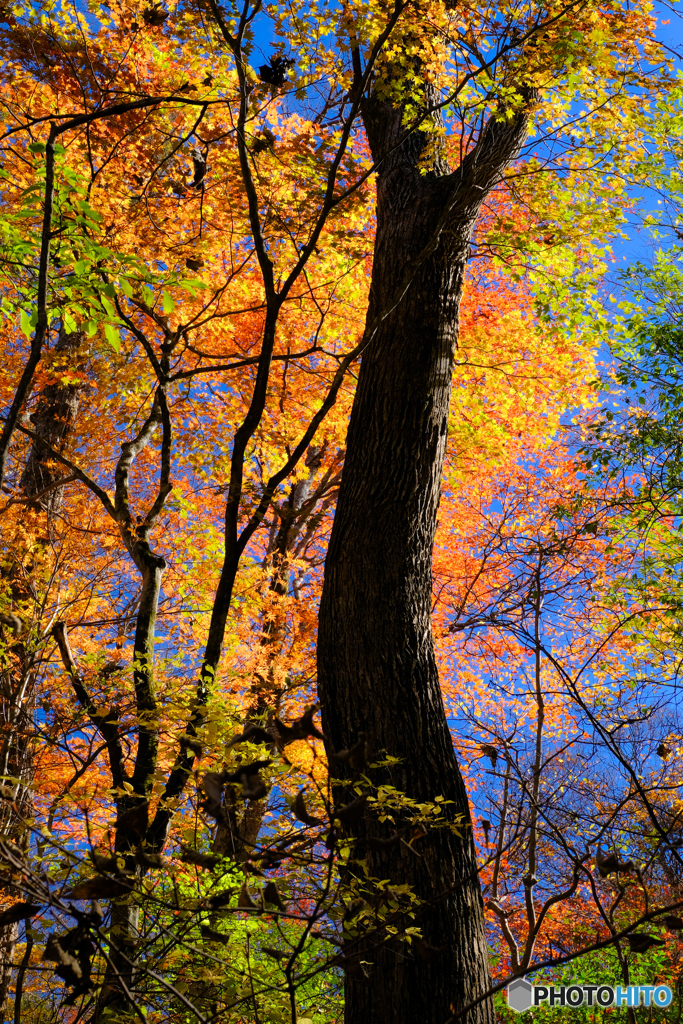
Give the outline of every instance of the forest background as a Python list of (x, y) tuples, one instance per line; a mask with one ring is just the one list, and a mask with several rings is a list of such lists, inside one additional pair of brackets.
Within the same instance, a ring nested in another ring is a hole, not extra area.
[[(672, 1007), (620, 1013), (679, 1020), (683, 918), (682, 737), (678, 693), (681, 634), (681, 94), (672, 12), (611, 4), (219, 5), (2, 7), (2, 375), (0, 624), (2, 661), (0, 995), (5, 1021), (405, 1022), (509, 1019), (502, 991), (511, 976), (672, 985)], [(369, 376), (404, 329), (409, 362), (383, 385)], [(413, 387), (421, 408), (448, 410), (437, 442), (410, 406)], [(448, 250), (436, 327), (428, 288), (441, 247)], [(428, 190), (454, 179), (454, 193), (439, 193), (425, 234), (415, 213)], [(421, 349), (444, 343), (419, 395)], [(425, 593), (396, 556), (414, 544)], [(353, 531), (352, 515), (380, 525), (371, 542)], [(620, 246), (638, 230), (643, 252), (625, 261)], [(342, 483), (348, 497), (333, 545), (329, 541)], [(400, 531), (410, 486), (422, 508)], [(347, 591), (333, 586), (360, 550)], [(619, 1011), (543, 1011), (584, 1019)], [(363, 498), (368, 481), (379, 481), (375, 505)], [(412, 160), (407, 187), (396, 160)], [(362, 421), (372, 399), (382, 415)], [(425, 663), (424, 687), (410, 666)], [(418, 239), (406, 257), (405, 230)]]

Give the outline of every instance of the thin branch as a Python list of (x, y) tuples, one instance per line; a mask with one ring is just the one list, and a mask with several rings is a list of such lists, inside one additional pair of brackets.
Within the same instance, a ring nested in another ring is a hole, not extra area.
[(116, 714), (110, 709), (103, 711), (95, 705), (79, 672), (68, 641), (65, 623), (61, 621), (53, 625), (52, 634), (57, 643), (64, 666), (68, 674), (78, 701), (88, 714), (92, 722), (100, 732), (106, 744), (109, 756), (111, 776), (114, 787), (120, 787), (125, 779), (125, 761), (118, 724), (116, 724)]

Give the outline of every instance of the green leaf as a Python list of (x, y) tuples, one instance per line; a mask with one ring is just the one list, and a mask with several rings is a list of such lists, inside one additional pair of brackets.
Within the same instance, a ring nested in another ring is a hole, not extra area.
[(35, 311), (30, 315), (21, 307), (20, 312), (21, 329), (27, 338), (31, 337), (37, 321), (37, 311)]
[(101, 214), (94, 210), (90, 206), (85, 200), (78, 202), (77, 206), (84, 215), (84, 219), (93, 221), (97, 223), (101, 222), (103, 218)]
[(173, 299), (168, 292), (163, 292), (163, 310), (165, 314), (169, 314), (173, 311), (175, 307), (175, 303)]
[(78, 326), (75, 320), (71, 314), (65, 310), (63, 313), (63, 321), (64, 327), (67, 333), (70, 334), (74, 333), (78, 330)]
[(104, 328), (106, 340), (107, 340), (117, 354), (120, 352), (121, 346), (121, 340), (119, 332), (115, 327), (110, 324), (105, 324)]
[(184, 279), (177, 282), (179, 286), (194, 296), (197, 290), (209, 288), (209, 284), (203, 280), (197, 279)]
[(102, 297), (102, 304), (106, 311), (109, 316), (115, 319), (117, 318), (117, 314), (114, 307), (107, 297), (104, 294)]

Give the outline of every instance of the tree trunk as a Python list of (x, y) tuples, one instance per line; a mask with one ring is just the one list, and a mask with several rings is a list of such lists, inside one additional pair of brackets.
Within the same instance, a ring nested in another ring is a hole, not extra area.
[[(363, 849), (363, 836), (389, 836), (369, 815), (354, 829), (371, 876), (410, 885), (425, 908), (417, 920), (425, 940), (440, 953), (415, 945), (356, 946), (369, 965), (346, 976), (346, 1024), (442, 1024), (456, 1011), (487, 990), (490, 984), (481, 897), (466, 793), (457, 764), (443, 706), (430, 623), (432, 583), (431, 560), (437, 516), (460, 301), (472, 229), (481, 202), (517, 151), (526, 131), (526, 112), (488, 123), (476, 148), (453, 174), (437, 156), (429, 173), (421, 174), (417, 164), (429, 140), (417, 132), (401, 141), (401, 111), (370, 99), (363, 112), (374, 159), (379, 165), (376, 245), (367, 325), (375, 334), (363, 356), (348, 434), (346, 459), (326, 564), (319, 621), (318, 680), (324, 727), (330, 751), (350, 747), (362, 731), (371, 736), (377, 757), (384, 752), (402, 760), (389, 770), (372, 770), (373, 782), (391, 784), (421, 802), (446, 797), (451, 817), (461, 816), (461, 834), (435, 829), (411, 848), (400, 842), (378, 852)], [(467, 1024), (489, 1024), (493, 1019), (492, 1002), (484, 1001), (466, 1015)], [(405, 290), (410, 267), (415, 274)]]
[[(63, 451), (77, 415), (84, 384), (82, 380), (73, 379), (73, 371), (80, 368), (77, 353), (83, 338), (82, 332), (67, 333), (62, 326), (53, 352), (61, 357), (51, 367), (56, 379), (44, 388), (31, 419), (34, 429), (40, 440), (34, 440), (21, 480), (21, 488), (26, 496), (38, 496), (34, 507), (44, 509), (48, 515), (48, 522), (61, 511), (64, 488), (52, 486), (67, 474), (64, 467), (55, 460), (50, 450)], [(58, 377), (62, 373), (72, 376), (72, 381), (68, 383)]]
[[(10, 785), (15, 794), (14, 802), (4, 801), (0, 807), (0, 833), (28, 851), (32, 834), (25, 823), (32, 815), (32, 794), (29, 788), (33, 775), (35, 688), (32, 660), (34, 652), (18, 636), (7, 646), (11, 659), (0, 675), (0, 721), (2, 725), (2, 741), (0, 745), (0, 774), (18, 780)], [(27, 505), (36, 513), (45, 512), (45, 528), (48, 535), (61, 506), (64, 488), (52, 485), (66, 474), (53, 458), (50, 449), (62, 450), (73, 427), (83, 388), (83, 382), (65, 383), (60, 377), (64, 371), (72, 373), (82, 339), (81, 332), (68, 333), (61, 327), (54, 350), (56, 357), (51, 367), (55, 380), (46, 385), (37, 402), (31, 421), (40, 440), (34, 440), (20, 482), (21, 492), (28, 498), (37, 497)], [(0, 927), (0, 1003), (5, 1019), (11, 1012), (10, 991), (19, 926), (13, 924)], [(18, 607), (31, 600), (31, 595), (11, 562), (0, 573)], [(22, 892), (14, 886), (0, 886), (0, 907), (7, 900), (15, 900)], [(35, 526), (42, 526), (40, 518), (35, 517)]]

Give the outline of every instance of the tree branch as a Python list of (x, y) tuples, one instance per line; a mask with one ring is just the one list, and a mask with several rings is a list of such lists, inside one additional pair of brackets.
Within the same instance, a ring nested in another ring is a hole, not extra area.
[(57, 643), (63, 664), (68, 674), (78, 701), (88, 714), (92, 722), (100, 732), (106, 744), (109, 758), (113, 786), (119, 788), (125, 780), (125, 762), (118, 725), (115, 722), (115, 713), (111, 710), (102, 711), (95, 705), (79, 672), (68, 642), (65, 623), (61, 621), (53, 625), (52, 634)]

